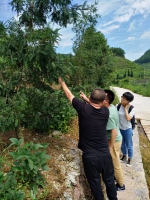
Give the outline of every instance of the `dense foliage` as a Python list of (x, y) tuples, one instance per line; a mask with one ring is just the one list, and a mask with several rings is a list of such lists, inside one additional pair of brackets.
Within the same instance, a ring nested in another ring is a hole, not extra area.
[[(13, 162), (11, 164), (10, 169), (6, 175), (6, 177), (3, 172), (0, 172), (0, 199), (11, 200), (22, 200), (31, 197), (30, 199), (36, 199), (36, 197), (40, 195), (38, 191), (39, 185), (42, 189), (44, 187), (45, 181), (43, 174), (41, 172), (48, 170), (49, 170), (46, 163), (50, 156), (46, 154), (46, 150), (45, 149), (47, 148), (48, 144), (43, 144), (37, 143), (35, 144), (32, 142), (22, 145), (22, 139), (19, 140), (15, 138), (10, 138), (11, 143), (7, 149), (14, 147), (15, 149), (16, 150), (11, 149), (10, 155)], [(6, 166), (6, 161), (3, 161), (3, 166)], [(25, 193), (24, 191), (26, 191), (26, 195)]]
[(13, 173), (9, 173), (5, 176), (3, 172), (0, 172), (0, 199), (11, 200), (24, 200), (25, 196), (24, 191), (20, 189), (18, 189), (17, 184), (18, 184), (16, 180), (15, 175)]
[(90, 9), (90, 6), (89, 6), (85, 3), (79, 5), (77, 4), (73, 4), (71, 0), (56, 1), (46, 0), (47, 1), (39, 0), (22, 1), (20, 0), (11, 0), (10, 5), (11, 5), (13, 10), (17, 12), (18, 16), (21, 12), (21, 16), (19, 17), (20, 25), (24, 25), (31, 28), (36, 25), (39, 26), (43, 26), (43, 24), (46, 24), (48, 19), (52, 22), (54, 22), (60, 25), (61, 26), (66, 26), (71, 23), (75, 23), (78, 19), (81, 10), (86, 10)]
[[(108, 80), (109, 74), (113, 71), (112, 64), (112, 55), (106, 40), (103, 34), (99, 32), (94, 28), (97, 22), (98, 17), (96, 3), (90, 6), (85, 3), (82, 5), (72, 5), (70, 1), (58, 2), (44, 1), (31, 1), (11, 0), (12, 7), (19, 15), (19, 22), (11, 21), (5, 24), (1, 24), (0, 28), (2, 39), (0, 42), (1, 47), (0, 51), (1, 55), (0, 70), (1, 70), (0, 99), (1, 108), (0, 121), (1, 125), (0, 130), (5, 131), (16, 129), (17, 138), (21, 136), (21, 126), (37, 130), (43, 132), (49, 132), (55, 129), (60, 130), (63, 132), (67, 131), (67, 127), (70, 120), (75, 114), (74, 110), (67, 101), (61, 91), (58, 91), (56, 86), (57, 78), (60, 74), (63, 77), (75, 95), (79, 95), (80, 89), (88, 93), (95, 87), (101, 87), (108, 86), (110, 82)], [(62, 55), (56, 53), (56, 46), (59, 42), (59, 29), (53, 30), (47, 22), (47, 18), (60, 25), (65, 26), (69, 23), (73, 23), (73, 30), (75, 34), (73, 49), (75, 55)]]
[(111, 47), (111, 49), (114, 55), (117, 56), (125, 58), (125, 51), (123, 49), (114, 47)]
[[(77, 67), (76, 77), (72, 77), (73, 81), (77, 80), (80, 85), (85, 85), (84, 90), (88, 91), (88, 92), (92, 90), (97, 85), (104, 87), (110, 83), (108, 80), (109, 74), (113, 71), (112, 62), (112, 57), (111, 52), (108, 45), (107, 46), (107, 41), (102, 33), (98, 31), (92, 26), (85, 30), (83, 35), (82, 36), (78, 45), (74, 46), (74, 50), (75, 54), (74, 62)], [(107, 83), (106, 81), (107, 78)]]
[[(124, 57), (125, 52), (120, 48), (111, 48), (107, 45), (107, 41), (102, 33), (96, 30), (95, 26), (97, 22), (97, 18), (100, 17), (97, 13), (96, 3), (90, 6), (85, 3), (82, 5), (72, 5), (71, 1), (56, 2), (36, 0), (37, 1), (31, 1), (11, 0), (12, 7), (19, 15), (19, 21), (10, 21), (0, 24), (0, 32), (1, 36), (0, 45), (0, 76), (1, 80), (0, 87), (0, 131), (6, 131), (15, 129), (18, 138), (21, 136), (21, 127), (25, 127), (39, 131), (48, 133), (56, 129), (66, 133), (68, 124), (72, 118), (76, 114), (57, 85), (57, 77), (62, 76), (65, 80), (67, 84), (75, 95), (79, 96), (79, 91), (82, 90), (88, 95), (94, 87), (107, 87), (113, 83), (119, 85), (128, 83), (132, 80), (132, 85), (136, 84), (137, 78), (142, 80), (144, 76), (140, 66), (138, 73), (136, 64), (131, 68), (133, 62), (118, 60)], [(48, 19), (62, 26), (73, 23), (73, 31), (75, 35), (73, 46), (74, 55), (64, 55), (56, 53), (56, 45), (59, 44), (59, 29), (53, 29), (47, 22)], [(119, 57), (113, 56), (118, 55)]]

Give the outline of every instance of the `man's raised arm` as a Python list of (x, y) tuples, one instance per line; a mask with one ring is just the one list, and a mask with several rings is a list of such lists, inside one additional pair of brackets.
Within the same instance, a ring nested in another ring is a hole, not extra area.
[(58, 82), (61, 86), (63, 91), (64, 91), (64, 93), (72, 105), (72, 100), (74, 97), (74, 96), (67, 86), (65, 82), (60, 78), (62, 77), (58, 77)]

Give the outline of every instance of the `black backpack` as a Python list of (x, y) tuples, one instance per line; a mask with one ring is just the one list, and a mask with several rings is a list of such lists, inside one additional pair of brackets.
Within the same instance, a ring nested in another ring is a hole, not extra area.
[[(137, 124), (135, 119), (135, 115), (134, 114), (131, 120), (132, 130), (134, 130)], [(128, 112), (129, 114), (134, 107), (132, 104), (129, 108)], [(121, 103), (120, 102), (117, 106), (117, 107), (118, 112), (121, 106)]]

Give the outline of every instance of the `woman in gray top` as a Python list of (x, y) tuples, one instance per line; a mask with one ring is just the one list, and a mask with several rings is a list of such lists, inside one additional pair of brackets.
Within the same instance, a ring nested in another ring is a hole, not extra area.
[(134, 97), (130, 92), (126, 92), (122, 95), (121, 100), (121, 105), (118, 112), (119, 112), (119, 123), (120, 131), (122, 135), (122, 143), (121, 150), (123, 154), (121, 161), (125, 161), (127, 158), (128, 156), (127, 165), (127, 166), (131, 166), (131, 163), (133, 155), (133, 145), (132, 136), (133, 134), (132, 129), (131, 120), (134, 114), (134, 108), (132, 109), (130, 113), (128, 111), (130, 106), (130, 102), (132, 102), (134, 98)]

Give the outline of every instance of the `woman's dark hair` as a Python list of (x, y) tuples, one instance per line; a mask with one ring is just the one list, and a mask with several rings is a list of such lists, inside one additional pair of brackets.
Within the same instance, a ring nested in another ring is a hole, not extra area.
[(106, 96), (106, 95), (103, 89), (94, 89), (91, 93), (90, 97), (90, 101), (93, 103), (98, 104), (104, 101)]
[(125, 92), (125, 94), (124, 92), (122, 96), (126, 98), (126, 100), (130, 102), (133, 101), (134, 97), (130, 92)]
[(114, 100), (115, 98), (115, 96), (114, 92), (108, 89), (104, 90), (107, 96), (107, 98), (109, 102), (110, 105)]

